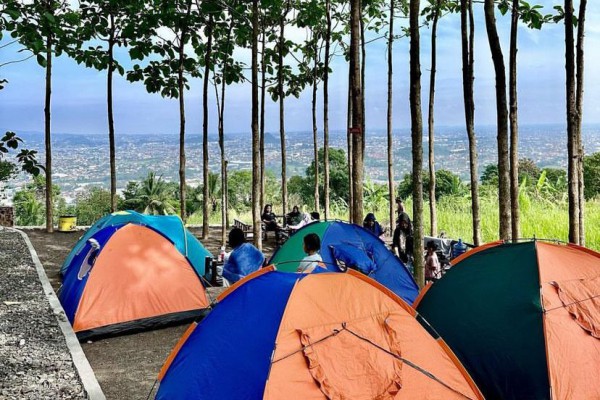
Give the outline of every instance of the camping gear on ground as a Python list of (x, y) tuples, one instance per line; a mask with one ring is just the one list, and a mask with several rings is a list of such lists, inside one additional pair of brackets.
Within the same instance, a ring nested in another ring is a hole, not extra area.
[[(108, 336), (189, 321), (205, 314), (209, 305), (200, 274), (204, 274), (204, 263), (194, 266), (192, 259), (205, 258), (203, 254), (209, 254), (196, 239), (196, 246), (187, 247), (189, 257), (184, 256), (169, 237), (173, 237), (173, 217), (142, 218), (148, 225), (129, 222), (114, 225), (108, 224), (80, 240), (71, 255), (71, 261), (67, 265), (59, 298), (67, 316), (80, 340), (86, 340), (93, 337)], [(181, 224), (178, 239), (187, 245), (195, 242), (185, 239), (187, 231)], [(202, 254), (189, 253), (194, 249)]]
[(452, 246), (452, 257), (453, 259), (458, 257), (467, 251), (467, 245), (463, 243), (461, 238), (459, 238), (457, 242)]
[(275, 271), (273, 265), (251, 274), (219, 296), (217, 306), (202, 322), (192, 324), (172, 351), (160, 372), (157, 399), (226, 399), (391, 399), (395, 398), (422, 399), (478, 399), (482, 397), (471, 379), (441, 339), (433, 336), (418, 323), (416, 312), (386, 288), (360, 273), (350, 270), (346, 273), (318, 272), (304, 274)]
[(291, 236), (271, 257), (269, 264), (273, 264), (281, 271), (295, 272), (305, 255), (303, 249), (303, 239), (307, 234), (314, 233), (320, 237), (321, 243), (320, 253), (327, 270), (338, 272), (347, 268), (356, 269), (385, 286), (411, 305), (418, 294), (419, 289), (412, 276), (406, 267), (385, 245), (380, 239), (367, 230), (360, 226), (339, 221), (325, 221), (323, 222), (313, 222), (303, 227)]
[(436, 252), (439, 261), (442, 267), (442, 273), (444, 273), (451, 268), (451, 262), (455, 257), (454, 252), (454, 248), (456, 244), (461, 243), (460, 250), (457, 254), (461, 255), (465, 252), (476, 247), (474, 245), (463, 242), (462, 243), (462, 239), (456, 240), (444, 237), (438, 237), (424, 236), (424, 243), (426, 246), (428, 242), (433, 242), (437, 247)]
[(422, 292), (422, 299), (416, 303), (417, 310), (445, 340), (471, 375), (487, 399), (600, 399), (600, 271), (600, 254), (579, 246), (555, 244), (541, 241), (530, 241), (521, 243), (507, 243), (497, 242), (478, 247), (455, 260), (455, 264), (443, 278)]
[(76, 216), (72, 215), (65, 215), (63, 216), (59, 216), (58, 227), (58, 231), (61, 232), (71, 232), (75, 230), (76, 230), (77, 218)]

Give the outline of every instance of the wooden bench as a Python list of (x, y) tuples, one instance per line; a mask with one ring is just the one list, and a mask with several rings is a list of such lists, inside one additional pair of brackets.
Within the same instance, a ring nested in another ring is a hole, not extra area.
[(253, 230), (251, 225), (246, 224), (240, 220), (234, 219), (233, 224), (234, 228), (238, 228), (242, 230), (246, 239), (253, 238)]

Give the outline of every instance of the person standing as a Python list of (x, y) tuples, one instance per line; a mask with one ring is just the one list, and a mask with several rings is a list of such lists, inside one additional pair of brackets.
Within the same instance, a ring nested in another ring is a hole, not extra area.
[(402, 212), (398, 219), (398, 224), (394, 232), (392, 244), (392, 249), (395, 255), (412, 271), (413, 249), (413, 238), (411, 221), (408, 214)]
[(437, 248), (436, 244), (432, 241), (428, 241), (426, 248), (427, 252), (426, 256), (425, 269), (425, 277), (426, 281), (430, 282), (434, 282), (438, 280), (442, 277), (442, 269), (436, 252)]

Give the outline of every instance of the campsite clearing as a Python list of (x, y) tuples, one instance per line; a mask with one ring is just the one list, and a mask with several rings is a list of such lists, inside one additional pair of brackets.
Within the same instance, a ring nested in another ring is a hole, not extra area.
[[(90, 343), (82, 343), (83, 349), (94, 371), (107, 399), (141, 399), (147, 397), (155, 382), (158, 372), (169, 353), (188, 326), (188, 324), (168, 328), (100, 340)], [(35, 248), (55, 291), (60, 287), (60, 278), (59, 271), (63, 262), (83, 232), (55, 233), (49, 234), (42, 230), (26, 230), (26, 232)], [(203, 245), (214, 254), (218, 254), (220, 247), (220, 228), (210, 228), (210, 239), (202, 241)], [(273, 244), (270, 240), (263, 249), (268, 259), (273, 251)], [(208, 288), (208, 296), (213, 299), (223, 288)], [(201, 229), (189, 228), (196, 237), (201, 238)]]

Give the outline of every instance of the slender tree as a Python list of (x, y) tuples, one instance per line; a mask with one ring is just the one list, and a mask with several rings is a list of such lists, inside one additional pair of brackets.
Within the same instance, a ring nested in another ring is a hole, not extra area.
[(580, 245), (585, 246), (585, 224), (584, 213), (585, 209), (584, 182), (584, 155), (585, 155), (582, 137), (583, 105), (584, 89), (584, 40), (587, 0), (581, 0), (579, 7), (577, 31), (576, 58), (576, 78), (577, 82), (576, 91), (576, 109), (577, 121), (576, 125), (578, 146), (579, 155), (578, 162), (578, 179), (579, 201), (579, 233)]
[(286, 50), (285, 28), (287, 15), (290, 9), (290, 4), (289, 0), (286, 1), (279, 19), (279, 31), (278, 56), (278, 72), (277, 76), (278, 82), (279, 118), (279, 122), (281, 146), (281, 155), (282, 165), (281, 169), (282, 189), (282, 214), (285, 215), (287, 211), (287, 201), (288, 197), (287, 188), (287, 162), (286, 147), (285, 124), (285, 118), (284, 101), (285, 97), (284, 86), (284, 68), (283, 61)]
[[(351, 222), (353, 217), (354, 197), (353, 166), (353, 134), (352, 136), (353, 117), (352, 78), (353, 69), (351, 61), (349, 64), (349, 77), (347, 99), (347, 149), (349, 188), (348, 215)], [(352, 43), (350, 46), (350, 55), (352, 52)]]
[(318, 54), (318, 49), (316, 37), (313, 37), (313, 44), (310, 46), (313, 48), (314, 64), (312, 72), (312, 102), (311, 102), (313, 138), (313, 146), (315, 165), (314, 195), (314, 208), (318, 213), (320, 206), (319, 183), (318, 141), (318, 132), (316, 106), (317, 104), (318, 80), (318, 65), (319, 61)]
[(473, 241), (474, 245), (478, 246), (481, 242), (480, 214), (478, 180), (479, 182), (478, 169), (478, 163), (477, 144), (474, 127), (474, 96), (473, 92), (474, 70), (474, 30), (475, 32), (472, 0), (460, 0), (461, 26), (463, 91), (466, 129), (469, 143), (469, 161), (471, 196), (472, 219)]
[(138, 1), (128, 1), (124, 3), (119, 0), (108, 1), (104, 0), (86, 0), (80, 2), (80, 14), (83, 22), (78, 34), (83, 41), (96, 40), (103, 45), (77, 50), (74, 56), (78, 63), (83, 63), (88, 67), (93, 67), (99, 70), (107, 69), (107, 111), (109, 144), (111, 212), (115, 211), (117, 207), (117, 184), (116, 161), (115, 131), (113, 105), (113, 76), (115, 71), (122, 75), (124, 74), (124, 69), (115, 58), (114, 49), (126, 44), (136, 30), (132, 16), (137, 15), (141, 10), (142, 3)]
[[(177, 80), (180, 120), (179, 141), (180, 161), (179, 165), (180, 191), (179, 195), (180, 199), (180, 216), (183, 222), (187, 221), (186, 200), (186, 173), (185, 136), (186, 131), (185, 108), (185, 83), (184, 79), (185, 67), (185, 47), (187, 40), (188, 28), (187, 23), (191, 13), (192, 5), (190, 0), (188, 0), (185, 6), (185, 18), (181, 21), (182, 23), (177, 50), (178, 57), (177, 74)], [(206, 203), (206, 196), (203, 201)]]
[(576, 244), (580, 243), (580, 226), (579, 182), (578, 159), (580, 152), (578, 146), (579, 145), (577, 133), (576, 80), (575, 69), (574, 29), (573, 24), (574, 17), (573, 0), (565, 0), (564, 5), (565, 41), (566, 81), (567, 130), (568, 170), (568, 190), (569, 212), (569, 242)]
[(260, 207), (263, 208), (266, 203), (265, 200), (265, 185), (266, 181), (265, 166), (265, 104), (267, 84), (266, 77), (267, 64), (266, 61), (266, 46), (267, 26), (266, 15), (263, 13), (261, 17), (261, 28), (262, 32), (261, 39), (261, 77), (260, 100), (260, 140), (259, 138), (260, 146)]
[[(179, 120), (179, 214), (183, 221), (187, 220), (186, 201), (187, 196), (185, 139), (186, 129), (185, 93), (189, 89), (188, 76), (198, 76), (198, 64), (193, 56), (188, 55), (185, 49), (188, 44), (198, 47), (200, 29), (203, 20), (198, 9), (191, 0), (184, 0), (176, 2), (160, 3), (157, 7), (145, 8), (140, 18), (146, 22), (142, 24), (135, 24), (137, 31), (132, 35), (136, 38), (131, 40), (130, 56), (134, 60), (151, 59), (144, 67), (136, 63), (131, 70), (127, 72), (127, 79), (132, 82), (143, 81), (148, 93), (160, 93), (162, 97), (178, 99)], [(169, 39), (163, 38), (159, 33), (159, 28), (170, 31), (173, 37)], [(156, 60), (156, 56), (163, 57)]]
[(494, 0), (484, 0), (484, 13), (485, 17), (487, 34), (494, 66), (496, 79), (496, 101), (497, 123), (498, 163), (498, 173), (499, 179), (498, 188), (499, 210), (499, 237), (503, 240), (508, 240), (511, 236), (511, 215), (510, 186), (510, 175), (508, 123), (508, 115), (506, 89), (506, 72), (504, 59), (496, 26), (496, 20), (494, 12), (495, 7)]
[(364, 160), (363, 143), (364, 139), (363, 122), (363, 110), (362, 105), (363, 97), (361, 79), (360, 38), (361, 4), (361, 0), (351, 0), (350, 30), (351, 34), (350, 59), (350, 71), (352, 111), (352, 120), (350, 132), (351, 133), (352, 153), (352, 207), (351, 222), (359, 224), (363, 222), (363, 186)]
[(330, 218), (330, 175), (329, 152), (329, 68), (331, 49), (332, 23), (331, 10), (331, 0), (326, 0), (325, 4), (326, 24), (325, 39), (324, 71), (323, 78), (323, 132), (324, 164), (324, 191), (323, 195), (324, 201), (324, 215), (326, 221)]
[(435, 170), (434, 147), (434, 114), (435, 92), (437, 65), (437, 28), (442, 6), (442, 0), (436, 0), (432, 5), (431, 14), (432, 25), (431, 36), (431, 66), (429, 92), (428, 119), (428, 155), (429, 177), (429, 200), (430, 222), (430, 236), (437, 236), (436, 194), (436, 179)]
[(204, 64), (203, 99), (203, 145), (202, 149), (203, 159), (203, 220), (202, 239), (205, 239), (209, 237), (209, 225), (210, 211), (208, 199), (209, 189), (208, 185), (209, 177), (209, 164), (208, 141), (208, 94), (209, 76), (211, 67), (213, 32), (213, 14), (209, 13), (206, 29), (206, 34), (207, 42), (205, 52)]
[(395, 217), (395, 197), (394, 182), (393, 159), (393, 52), (394, 30), (395, 4), (395, 0), (390, 0), (390, 7), (388, 39), (388, 51), (387, 55), (388, 59), (387, 84), (387, 161), (388, 183), (389, 207), (390, 229), (393, 233)]
[(252, 117), (251, 121), (252, 137), (252, 208), (253, 230), (254, 244), (260, 250), (262, 250), (261, 219), (260, 218), (260, 155), (260, 142), (258, 120), (259, 105), (258, 90), (258, 47), (259, 25), (259, 0), (252, 0), (252, 16), (251, 53), (251, 62), (252, 102)]
[(420, 287), (424, 286), (424, 259), (422, 255), (424, 247), (423, 214), (423, 187), (422, 168), (423, 160), (421, 98), (420, 41), (419, 26), (420, 4), (420, 0), (410, 0), (409, 6), (410, 44), (410, 98), (411, 120), (412, 156), (413, 196), (414, 245), (413, 249), (415, 277)]
[(520, 236), (519, 182), (519, 177), (518, 136), (518, 103), (517, 80), (517, 46), (518, 36), (519, 4), (520, 0), (513, 0), (512, 6), (510, 36), (509, 63), (509, 101), (510, 137), (510, 187), (511, 209), (511, 217), (512, 239), (517, 240)]
[[(226, 105), (225, 98), (227, 85), (239, 82), (243, 79), (242, 68), (242, 64), (233, 59), (234, 44), (233, 41), (233, 31), (235, 24), (239, 22), (238, 13), (235, 8), (220, 23), (214, 25), (214, 59), (213, 63), (215, 67), (221, 69), (219, 73), (214, 72), (214, 82), (218, 116), (218, 129), (220, 153), (221, 185), (221, 235), (222, 245), (226, 246), (226, 239), (228, 224), (228, 218), (227, 165), (225, 150), (224, 118)], [(240, 3), (236, 1), (231, 4), (232, 7), (240, 7)]]
[(62, 0), (41, 0), (28, 3), (11, 3), (14, 7), (9, 15), (16, 21), (15, 28), (12, 34), (24, 48), (30, 51), (36, 56), (38, 64), (45, 69), (44, 133), (45, 139), (45, 170), (46, 186), (45, 191), (46, 197), (45, 201), (46, 211), (46, 232), (53, 232), (53, 208), (52, 161), (51, 130), (52, 69), (54, 56), (59, 56), (65, 51), (72, 53), (74, 48), (79, 47), (76, 29), (79, 24), (79, 15), (69, 8), (69, 2)]

